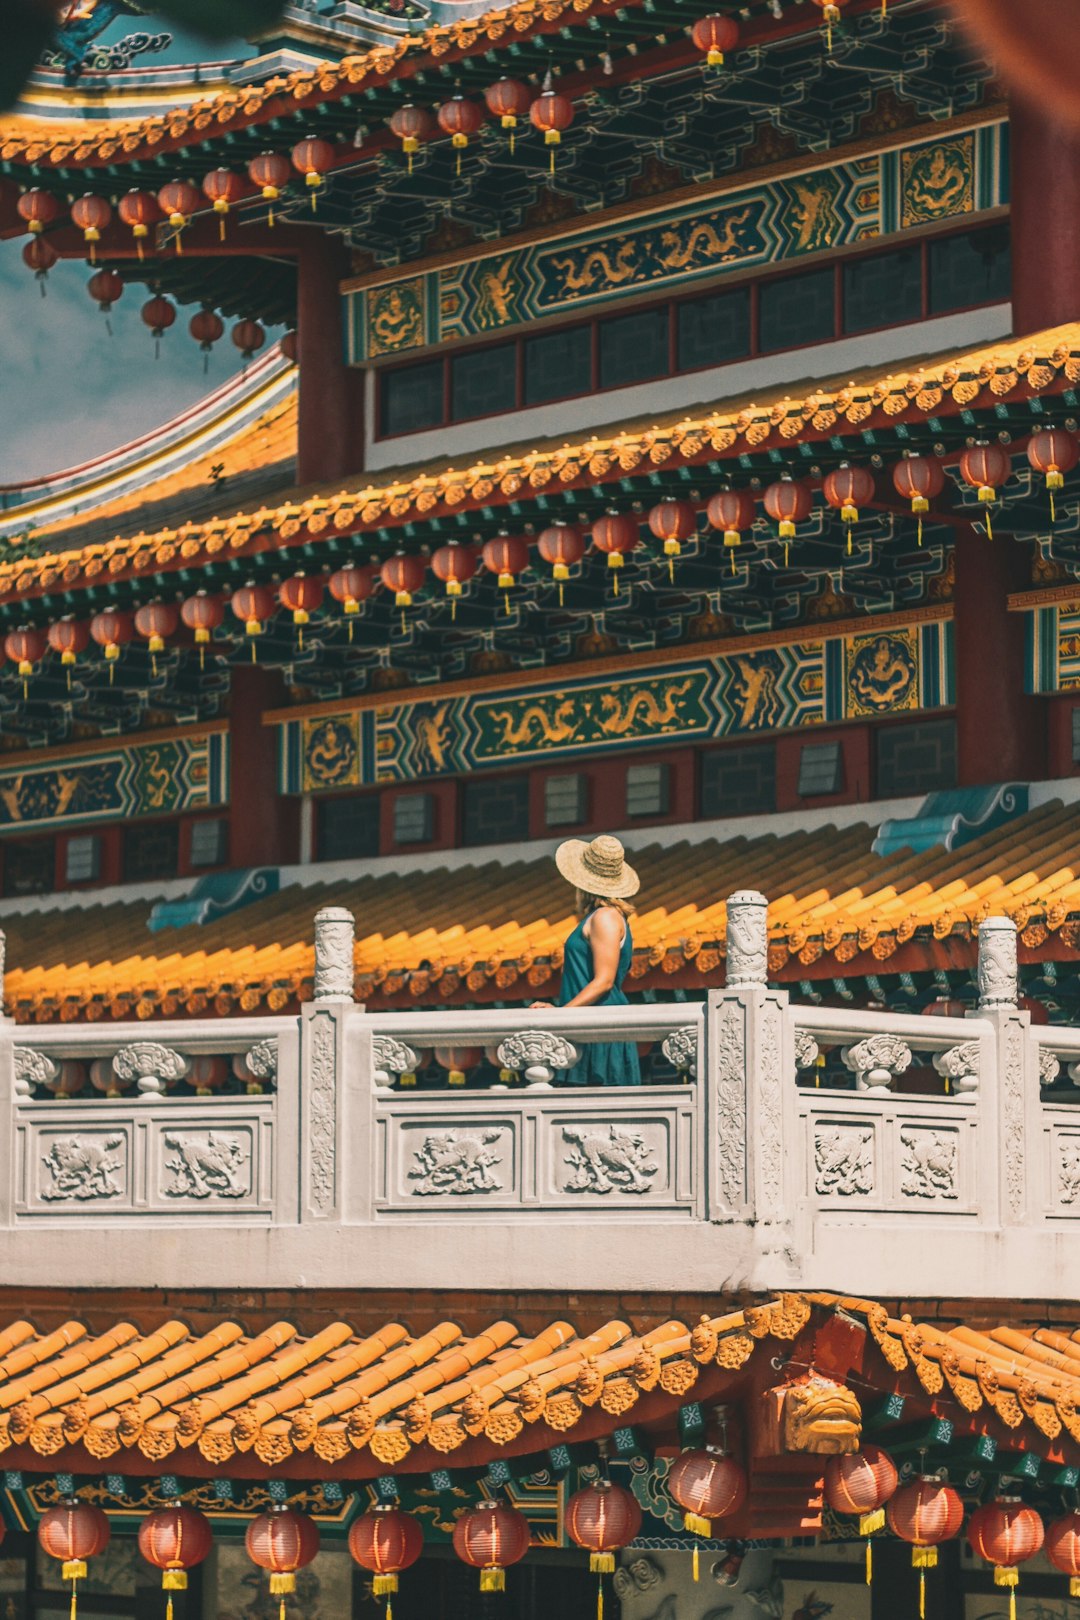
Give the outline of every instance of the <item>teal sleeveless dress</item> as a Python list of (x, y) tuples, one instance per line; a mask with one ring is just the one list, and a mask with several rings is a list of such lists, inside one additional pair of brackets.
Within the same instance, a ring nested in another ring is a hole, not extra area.
[[(563, 1084), (578, 1086), (634, 1086), (642, 1084), (636, 1044), (623, 1042), (581, 1043), (582, 1057), (578, 1064), (566, 1072)], [(565, 943), (562, 982), (557, 1005), (564, 1006), (593, 979), (592, 949), (584, 930), (586, 919), (582, 919)], [(615, 984), (595, 1006), (625, 1006), (629, 1003), (621, 987), (631, 964), (633, 945), (630, 928), (627, 924), (620, 953)]]

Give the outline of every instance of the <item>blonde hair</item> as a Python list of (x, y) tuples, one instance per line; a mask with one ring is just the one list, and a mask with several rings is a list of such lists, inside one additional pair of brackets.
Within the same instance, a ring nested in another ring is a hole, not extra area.
[(626, 920), (633, 916), (636, 909), (632, 901), (626, 898), (616, 898), (597, 895), (577, 889), (578, 909), (583, 918), (602, 908), (609, 907), (616, 910)]

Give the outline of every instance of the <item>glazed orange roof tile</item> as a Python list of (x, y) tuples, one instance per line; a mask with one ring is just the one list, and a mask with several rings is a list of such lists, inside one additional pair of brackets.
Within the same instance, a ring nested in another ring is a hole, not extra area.
[[(640, 473), (675, 469), (727, 456), (784, 447), (805, 438), (826, 438), (849, 427), (863, 431), (992, 405), (1018, 393), (1028, 397), (1080, 381), (1080, 323), (1071, 323), (1024, 339), (911, 361), (905, 371), (884, 373), (877, 368), (807, 386), (803, 394), (777, 388), (757, 398), (734, 398), (694, 415), (629, 425), (576, 440), (512, 447), (463, 468), (444, 461), (399, 469), (380, 482), (359, 478), (331, 488), (293, 491), (282, 501), (132, 535), (114, 532), (110, 539), (69, 547), (59, 538), (34, 543), (0, 563), (0, 602), (80, 589), (104, 579), (189, 567), (214, 556), (225, 559), (351, 533), (374, 530)], [(142, 497), (152, 509), (156, 492), (150, 486)]]
[[(282, 1010), (311, 995), (314, 913), (324, 905), (344, 905), (360, 920), (355, 955), (357, 996), (372, 1008), (519, 999), (556, 988), (565, 939), (575, 924), (565, 888), (548, 858), (326, 882), (297, 882), (216, 922), (151, 934), (149, 901), (87, 905), (74, 929), (70, 909), (7, 917), (6, 1005), (20, 1022)], [(1076, 806), (1055, 800), (952, 852), (940, 848), (881, 857), (871, 850), (877, 828), (867, 824), (763, 836), (636, 846), (631, 855), (644, 876), (628, 989), (701, 988), (722, 984), (727, 894), (750, 885), (769, 898), (770, 974), (777, 980), (971, 966), (979, 920), (1002, 913), (1015, 919), (1026, 959), (1080, 960), (1080, 860), (1076, 852)]]
[[(115, 1458), (133, 1472), (147, 1472), (166, 1458), (193, 1474), (224, 1466), (236, 1474), (272, 1467), (365, 1478), (391, 1467), (406, 1473), (431, 1470), (449, 1458), (471, 1466), (503, 1451), (528, 1455), (567, 1437), (597, 1438), (630, 1421), (669, 1430), (685, 1397), (711, 1401), (735, 1388), (767, 1387), (804, 1377), (804, 1365), (819, 1360), (862, 1401), (902, 1392), (914, 1408), (950, 1416), (959, 1433), (981, 1412), (1012, 1435), (1010, 1445), (1080, 1457), (1080, 1330), (919, 1324), (875, 1302), (828, 1293), (792, 1294), (739, 1308), (702, 1310), (693, 1321), (672, 1319), (640, 1334), (625, 1320), (573, 1323), (557, 1319), (530, 1336), (501, 1319), (472, 1336), (450, 1320), (415, 1334), (396, 1320), (362, 1336), (339, 1320), (306, 1337), (284, 1319), (253, 1335), (228, 1319), (199, 1334), (174, 1319), (145, 1334), (124, 1320), (97, 1334), (75, 1320), (43, 1335), (22, 1319), (0, 1330), (0, 1451), (6, 1466), (36, 1466), (59, 1453), (92, 1468)], [(845, 1327), (840, 1340), (828, 1330), (838, 1319)], [(778, 1362), (777, 1344), (792, 1347)]]

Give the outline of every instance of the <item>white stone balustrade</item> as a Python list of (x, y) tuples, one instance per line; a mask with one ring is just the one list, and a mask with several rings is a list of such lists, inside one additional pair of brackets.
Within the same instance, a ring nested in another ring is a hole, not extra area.
[[(982, 925), (979, 1011), (962, 1019), (800, 1006), (766, 982), (765, 906), (751, 890), (729, 901), (728, 986), (705, 1001), (593, 1009), (446, 1009), (369, 1014), (352, 999), (350, 917), (319, 915), (314, 999), (294, 1017), (0, 1028), (0, 1265), (9, 1283), (71, 1283), (71, 1227), (108, 1236), (80, 1247), (80, 1281), (97, 1286), (158, 1283), (186, 1286), (596, 1287), (688, 1289), (828, 1287), (870, 1295), (1028, 1295), (1033, 1241), (1039, 1245), (1039, 1296), (1075, 1298), (1074, 1250), (1080, 1218), (1080, 1030), (1032, 1026), (1016, 1005), (1015, 932), (1004, 918)], [(667, 1059), (666, 1081), (627, 1089), (580, 1089), (564, 1083), (580, 1052), (594, 1040), (631, 1040)], [(421, 1051), (445, 1047), (482, 1047), (500, 1080), (485, 1089), (414, 1084)], [(227, 1058), (254, 1089), (198, 1096), (189, 1083), (206, 1057)], [(68, 1097), (48, 1093), (66, 1060), (98, 1064), (96, 1093)], [(176, 1235), (166, 1250), (144, 1243), (148, 1227)]]

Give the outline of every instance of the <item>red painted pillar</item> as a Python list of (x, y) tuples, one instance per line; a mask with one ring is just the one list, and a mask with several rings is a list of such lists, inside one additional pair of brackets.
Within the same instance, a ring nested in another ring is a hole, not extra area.
[(1080, 129), (1057, 123), (1047, 106), (1014, 95), (1010, 105), (1011, 222), (1013, 331), (1018, 336), (1080, 319)]
[(298, 254), (297, 333), (299, 380), (299, 410), (297, 460), (298, 483), (330, 482), (364, 470), (363, 372), (344, 364), (344, 304), (338, 286), (349, 270), (344, 244), (314, 229)]
[(961, 786), (1044, 779), (1046, 772), (1046, 715), (1043, 701), (1024, 692), (1024, 615), (1007, 612), (1007, 595), (1030, 586), (1030, 555), (1010, 537), (1000, 533), (992, 542), (965, 524), (956, 530), (955, 639), (957, 692), (958, 782)]
[(229, 713), (230, 760), (229, 865), (234, 868), (296, 863), (299, 855), (299, 800), (279, 795), (277, 776), (277, 729), (262, 724), (263, 713), (287, 703), (285, 682), (280, 671), (255, 665), (232, 668)]

